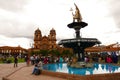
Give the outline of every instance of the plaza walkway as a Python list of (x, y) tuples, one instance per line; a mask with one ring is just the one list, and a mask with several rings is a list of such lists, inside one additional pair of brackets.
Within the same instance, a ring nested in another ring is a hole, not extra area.
[(16, 68), (13, 67), (13, 64), (0, 64), (0, 80), (2, 80), (2, 76), (3, 77), (9, 76), (9, 74), (13, 73), (21, 68), (25, 66), (25, 63), (20, 63), (20, 65)]
[(13, 64), (0, 64), (0, 80), (2, 80), (3, 76), (4, 77), (10, 80), (66, 80), (66, 79), (54, 77), (43, 75), (39, 75), (35, 76), (37, 75), (32, 75), (31, 73), (33, 69), (34, 66), (26, 66), (26, 64), (24, 63), (19, 63), (17, 68), (15, 68), (14, 69)]

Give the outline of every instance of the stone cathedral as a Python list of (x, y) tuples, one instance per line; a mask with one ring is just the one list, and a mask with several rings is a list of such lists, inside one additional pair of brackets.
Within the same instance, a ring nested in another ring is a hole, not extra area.
[(47, 36), (42, 36), (42, 34), (39, 28), (36, 30), (35, 29), (34, 38), (34, 49), (39, 50), (47, 50), (56, 49), (57, 48), (56, 39), (56, 31), (52, 28), (50, 31), (49, 35)]

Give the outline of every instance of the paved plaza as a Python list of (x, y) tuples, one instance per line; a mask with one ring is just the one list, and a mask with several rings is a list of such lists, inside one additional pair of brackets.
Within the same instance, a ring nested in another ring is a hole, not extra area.
[(35, 76), (37, 75), (32, 75), (31, 73), (33, 69), (34, 66), (26, 66), (26, 64), (24, 63), (19, 63), (17, 68), (15, 68), (13, 67), (13, 63), (9, 64), (0, 64), (0, 80), (2, 80), (3, 76), (4, 77), (10, 80), (48, 80), (46, 79), (53, 80), (66, 80), (66, 79), (54, 77), (43, 75), (39, 75)]

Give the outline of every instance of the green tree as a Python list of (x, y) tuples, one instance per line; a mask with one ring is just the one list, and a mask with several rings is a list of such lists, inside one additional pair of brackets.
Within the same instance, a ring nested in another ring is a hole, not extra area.
[(63, 56), (69, 56), (69, 57), (74, 55), (68, 50), (64, 50), (62, 53)]
[(50, 54), (53, 56), (60, 56), (60, 52), (57, 50), (50, 50), (49, 53)]
[(40, 53), (40, 51), (31, 51), (31, 55), (39, 55)]
[(44, 56), (47, 56), (49, 53), (49, 51), (47, 50), (40, 50), (40, 54)]

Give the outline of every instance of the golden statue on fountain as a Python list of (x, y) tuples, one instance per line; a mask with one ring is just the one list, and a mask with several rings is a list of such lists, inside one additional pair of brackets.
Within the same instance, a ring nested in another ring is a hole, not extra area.
[[(73, 22), (75, 22), (75, 20), (77, 20), (77, 22), (81, 22), (82, 21), (82, 16), (81, 16), (79, 9), (76, 4), (74, 3), (75, 7), (76, 7), (76, 11), (75, 11), (75, 14), (73, 14), (73, 12), (72, 12), (72, 15), (73, 15)], [(71, 10), (72, 11), (72, 10)]]

